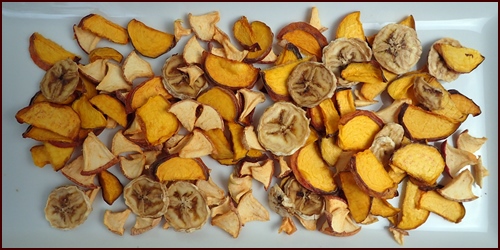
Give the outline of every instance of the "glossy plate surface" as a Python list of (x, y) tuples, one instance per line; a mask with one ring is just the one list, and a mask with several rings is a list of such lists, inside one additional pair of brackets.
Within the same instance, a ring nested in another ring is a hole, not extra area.
[[(296, 221), (298, 229), (293, 235), (279, 234), (278, 229), (282, 218), (270, 209), (271, 219), (266, 222), (249, 222), (242, 229), (237, 239), (209, 223), (200, 230), (189, 234), (162, 229), (161, 225), (146, 233), (138, 236), (130, 236), (130, 229), (134, 223), (134, 216), (130, 216), (125, 226), (127, 232), (121, 237), (108, 231), (102, 221), (105, 209), (116, 211), (126, 209), (121, 199), (111, 206), (107, 205), (99, 194), (94, 204), (94, 210), (83, 225), (71, 231), (62, 231), (51, 228), (45, 219), (43, 210), (48, 194), (57, 186), (72, 183), (62, 175), (53, 171), (49, 165), (41, 169), (33, 165), (29, 149), (37, 143), (21, 136), (28, 125), (17, 123), (14, 117), (17, 111), (28, 105), (30, 99), (36, 92), (44, 72), (33, 63), (28, 52), (29, 37), (34, 32), (38, 32), (69, 50), (83, 56), (82, 63), (87, 63), (88, 58), (73, 39), (72, 26), (87, 14), (98, 13), (125, 27), (129, 20), (135, 18), (157, 29), (173, 32), (173, 21), (182, 18), (186, 27), (188, 12), (197, 15), (215, 11), (220, 11), (219, 27), (232, 37), (232, 24), (243, 15), (251, 21), (257, 20), (265, 22), (275, 34), (288, 23), (298, 21), (308, 21), (312, 3), (260, 3), (2, 3), (2, 247), (399, 247), (387, 229), (388, 223), (382, 217), (378, 223), (366, 226), (355, 236), (343, 238), (328, 236), (317, 231), (307, 231)], [(490, 175), (486, 178), (483, 189), (474, 188), (474, 193), (481, 198), (471, 202), (464, 203), (467, 213), (461, 224), (453, 224), (432, 213), (425, 224), (405, 237), (405, 247), (498, 247), (498, 13), (498, 3), (316, 3), (322, 24), (328, 28), (324, 35), (331, 40), (338, 24), (345, 15), (354, 11), (361, 11), (361, 19), (366, 35), (372, 35), (386, 24), (399, 21), (411, 14), (415, 18), (417, 32), (423, 46), (423, 55), (417, 66), (425, 64), (430, 46), (434, 41), (443, 37), (451, 37), (460, 41), (462, 45), (479, 50), (486, 58), (482, 65), (469, 74), (461, 75), (458, 80), (444, 85), (449, 89), (454, 88), (474, 100), (483, 109), (479, 117), (469, 117), (458, 130), (468, 129), (472, 136), (489, 138), (487, 142), (476, 154), (481, 155), (485, 166), (489, 169)], [(212, 169), (212, 177), (221, 187), (227, 187), (227, 178), (233, 168), (219, 165), (207, 157), (205, 163)], [(188, 38), (183, 38), (173, 50), (155, 59), (148, 59), (157, 75), (161, 75), (160, 70), (165, 60), (172, 54), (181, 52)], [(260, 183), (253, 182), (254, 196), (268, 208), (267, 195)], [(112, 46), (126, 56), (131, 50), (131, 45), (119, 45), (101, 41), (98, 46)], [(269, 101), (258, 106), (256, 115), (260, 114)], [(112, 169), (126, 183), (117, 166)], [(380, 104), (368, 108), (378, 110)], [(105, 132), (100, 138), (108, 140)]]

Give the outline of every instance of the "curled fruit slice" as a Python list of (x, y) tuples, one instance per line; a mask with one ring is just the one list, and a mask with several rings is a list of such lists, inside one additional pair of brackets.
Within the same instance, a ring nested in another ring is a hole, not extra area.
[(288, 102), (276, 102), (266, 109), (260, 118), (257, 130), (258, 132), (258, 139), (262, 146), (277, 156), (286, 155), (291, 155), (304, 145), (310, 133), (309, 122), (306, 116), (306, 112), (293, 104)]
[(55, 189), (51, 192), (48, 198), (45, 209), (45, 216), (52, 227), (64, 230), (72, 229), (80, 225), (85, 221), (92, 210), (91, 202), (86, 194), (76, 186), (63, 186)]
[(129, 182), (124, 189), (123, 192), (125, 203), (132, 211), (132, 212), (141, 217), (154, 218), (162, 216), (165, 212), (168, 206), (169, 200), (166, 194), (167, 193), (167, 189), (165, 185), (159, 182), (154, 181), (148, 177), (143, 175)]
[(351, 62), (363, 62), (370, 61), (373, 53), (367, 42), (357, 38), (337, 38), (329, 43), (328, 45), (323, 48), (323, 55), (322, 60), (325, 66), (334, 73), (338, 80), (338, 85), (348, 87), (349, 87), (358, 83), (345, 80), (341, 76), (341, 70)]
[(314, 220), (318, 219), (324, 210), (324, 200), (322, 196), (309, 190), (304, 187), (294, 178), (289, 178), (284, 185), (283, 189), (286, 195), (291, 201), (294, 204), (293, 209), (294, 214), (299, 217), (305, 220)]
[(337, 80), (330, 70), (327, 69), (322, 63), (307, 61), (299, 64), (293, 69), (287, 79), (287, 88), (289, 93), (292, 98), (299, 106), (311, 108), (318, 105), (319, 103), (327, 98), (331, 98), (337, 86)]
[(199, 229), (207, 222), (210, 216), (210, 210), (203, 195), (195, 185), (189, 182), (183, 181), (177, 181), (168, 187), (167, 195), (170, 201), (166, 212), (165, 217), (169, 224), (177, 231), (185, 232), (189, 233)]
[(457, 47), (462, 47), (459, 41), (452, 38), (443, 38), (434, 42), (430, 48), (428, 55), (428, 68), (429, 72), (432, 76), (436, 77), (436, 79), (445, 81), (450, 82), (457, 79), (460, 75), (460, 74), (448, 68), (445, 61), (434, 47), (435, 44), (448, 44)]
[(372, 46), (373, 54), (376, 60), (386, 69), (397, 74), (402, 74), (408, 72), (417, 62), (419, 60), (422, 53), (422, 47), (415, 30), (407, 26), (400, 24), (393, 23), (385, 26), (377, 33)]
[(76, 63), (69, 58), (68, 59), (57, 61), (46, 73), (40, 83), (40, 89), (42, 94), (48, 101), (56, 103), (62, 103), (73, 94), (79, 82), (79, 78), (78, 67)]
[(182, 55), (176, 54), (168, 58), (165, 62), (162, 69), (163, 79), (163, 84), (170, 94), (177, 98), (181, 99), (192, 98), (196, 98), (199, 93), (208, 86), (207, 81), (203, 73), (202, 69), (196, 66), (188, 66), (184, 59)]

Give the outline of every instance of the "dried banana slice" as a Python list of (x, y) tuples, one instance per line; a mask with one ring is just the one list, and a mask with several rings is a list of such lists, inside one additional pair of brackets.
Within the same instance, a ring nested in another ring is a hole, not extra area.
[(69, 58), (67, 59), (58, 61), (46, 72), (40, 84), (40, 88), (41, 92), (46, 99), (51, 102), (57, 103), (61, 103), (67, 99), (71, 94), (73, 94), (80, 80), (78, 71), (78, 67), (76, 63)]
[(259, 122), (257, 129), (258, 135), (258, 139), (262, 146), (277, 156), (291, 155), (304, 145), (310, 133), (309, 121), (304, 110), (289, 102), (279, 101), (266, 108), (261, 116)]
[(289, 217), (291, 213), (292, 214), (295, 209), (295, 205), (292, 201), (284, 192), (278, 184), (275, 184), (270, 190), (268, 194), (268, 199), (269, 207), (278, 214), (282, 216), (283, 217)]
[(429, 73), (437, 79), (449, 82), (456, 80), (460, 75), (460, 74), (448, 68), (443, 58), (442, 58), (434, 47), (434, 44), (440, 43), (443, 44), (448, 44), (457, 47), (463, 47), (458, 40), (451, 38), (441, 38), (431, 45), (428, 56), (428, 67)]
[(337, 85), (344, 87), (350, 87), (355, 85), (359, 82), (353, 82), (345, 80), (341, 76), (341, 70), (351, 62), (361, 62), (370, 61), (373, 55), (372, 50), (369, 46), (367, 42), (362, 40), (358, 38), (350, 38), (342, 37), (331, 41), (328, 45), (323, 48), (323, 54), (322, 61), (325, 66), (334, 73), (337, 79)]
[(45, 209), (45, 216), (52, 227), (64, 230), (72, 229), (80, 225), (85, 222), (92, 209), (91, 203), (88, 196), (76, 186), (70, 185), (68, 186), (62, 186), (55, 189), (49, 194)]
[(294, 178), (290, 178), (284, 183), (283, 190), (286, 196), (293, 202), (294, 206), (293, 214), (307, 221), (313, 220), (317, 220), (323, 212), (325, 207), (325, 203), (323, 197), (305, 188)]
[(288, 77), (286, 82), (288, 91), (291, 97), (299, 106), (311, 108), (318, 105), (319, 103), (327, 98), (331, 98), (337, 86), (337, 80), (333, 73), (329, 70), (322, 63), (307, 61), (299, 64), (294, 68)]
[(201, 228), (208, 220), (210, 216), (210, 210), (203, 195), (195, 185), (189, 182), (183, 181), (177, 181), (168, 187), (167, 195), (170, 201), (166, 212), (164, 216), (170, 225), (177, 231), (190, 233)]
[(189, 66), (185, 61), (182, 55), (178, 54), (174, 54), (166, 60), (162, 68), (163, 82), (164, 86), (170, 94), (177, 98), (182, 99), (196, 98), (201, 91), (208, 87), (208, 83), (202, 70), (198, 67), (194, 65)]
[(154, 218), (162, 216), (165, 212), (168, 206), (169, 202), (167, 195), (167, 189), (165, 185), (159, 182), (155, 181), (144, 175), (142, 175), (129, 182), (124, 188), (123, 193), (126, 205), (131, 209), (133, 213), (141, 217)]
[(386, 69), (397, 74), (402, 74), (408, 72), (418, 61), (422, 53), (422, 47), (419, 39), (418, 39), (416, 31), (412, 28), (401, 24), (392, 23), (385, 26), (379, 31), (374, 39), (372, 47), (374, 58)]

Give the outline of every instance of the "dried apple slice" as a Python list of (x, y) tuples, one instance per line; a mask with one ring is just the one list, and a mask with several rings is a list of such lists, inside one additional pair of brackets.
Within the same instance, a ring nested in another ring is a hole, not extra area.
[(184, 145), (178, 152), (179, 157), (184, 158), (197, 158), (208, 155), (214, 153), (214, 148), (211, 142), (208, 137), (203, 134), (200, 129), (197, 128), (192, 131), (192, 135)]
[(333, 193), (338, 190), (334, 180), (333, 173), (328, 166), (323, 160), (320, 151), (314, 142), (303, 147), (293, 154), (290, 159), (290, 166), (297, 180), (306, 188), (316, 193), (327, 194)]
[[(351, 150), (358, 151), (363, 150), (369, 148), (372, 143), (375, 136), (382, 128), (384, 123), (375, 113), (370, 111), (364, 110), (357, 110), (357, 111), (349, 113), (341, 117), (338, 124), (338, 128), (339, 132), (338, 137), (338, 144), (342, 149), (347, 151)], [(362, 134), (358, 132), (363, 131)]]
[(73, 139), (77, 137), (80, 129), (81, 121), (79, 116), (70, 106), (55, 104), (48, 102), (40, 102), (21, 109), (15, 114), (16, 120), (20, 123), (25, 123), (44, 129), (46, 129), (62, 136)]
[(446, 139), (441, 145), (441, 152), (446, 163), (445, 171), (451, 178), (455, 178), (458, 174), (465, 166), (477, 164), (477, 160), (476, 156), (472, 153), (468, 151), (456, 148), (450, 145)]
[(259, 69), (254, 67), (250, 64), (245, 63), (232, 60), (217, 56), (207, 52), (203, 52), (203, 66), (207, 76), (210, 80), (216, 84), (230, 89), (251, 88), (253, 87), (259, 75)]
[(319, 231), (328, 235), (340, 237), (345, 237), (352, 236), (356, 234), (361, 230), (361, 226), (357, 225), (353, 220), (349, 214), (350, 214), (347, 203), (345, 200), (337, 196), (327, 195), (325, 198), (325, 211), (326, 219), (320, 227)]
[(127, 44), (129, 39), (126, 29), (115, 23), (107, 19), (100, 15), (92, 13), (81, 19), (78, 26), (85, 30), (93, 33), (98, 36), (106, 39), (112, 42), (120, 44)]
[(137, 235), (142, 234), (148, 231), (149, 231), (159, 224), (162, 218), (160, 217), (156, 218), (152, 218), (142, 217), (137, 216), (136, 219), (134, 226), (131, 229), (131, 235)]
[(233, 199), (236, 204), (238, 204), (243, 195), (244, 195), (249, 192), (251, 193), (252, 183), (252, 176), (248, 176), (238, 177), (234, 172), (230, 174), (228, 182), (228, 189), (230, 197)]
[(107, 122), (104, 114), (92, 106), (92, 105), (85, 95), (83, 96), (73, 102), (71, 106), (79, 116), (81, 120), (81, 127), (85, 129), (90, 129), (103, 128), (106, 126)]
[(140, 57), (135, 51), (132, 51), (125, 59), (122, 65), (123, 75), (125, 79), (128, 83), (132, 83), (135, 79), (143, 77), (148, 78), (154, 77), (154, 73), (151, 66), (149, 62)]
[(481, 188), (483, 187), (483, 177), (485, 177), (489, 175), (489, 172), (487, 168), (486, 169), (482, 163), (482, 157), (478, 155), (477, 162), (478, 163), (473, 165), (474, 179), (478, 186)]
[(317, 7), (313, 6), (311, 9), (311, 13), (309, 21), (309, 24), (316, 28), (321, 32), (323, 32), (327, 30), (328, 28), (321, 25), (321, 22), (319, 16), (319, 11)]
[(228, 196), (226, 196), (225, 191), (225, 190), (220, 187), (209, 177), (207, 181), (202, 179), (197, 180), (195, 185), (199, 188), (200, 192), (204, 195), (208, 206), (211, 207), (215, 205), (217, 206), (221, 205)]
[(124, 77), (124, 73), (122, 68), (118, 65), (114, 63), (108, 61), (105, 63), (107, 68), (106, 75), (104, 76), (96, 87), (96, 90), (98, 90), (110, 93), (121, 90), (130, 91), (132, 88), (132, 84), (126, 81)]
[(103, 170), (97, 174), (100, 186), (101, 186), (102, 190), (102, 195), (104, 200), (108, 205), (112, 205), (121, 195), (123, 191), (123, 186), (118, 178), (112, 173), (107, 170)]
[(109, 95), (105, 94), (100, 94), (93, 97), (88, 101), (103, 113), (114, 120), (123, 127), (127, 127), (128, 122), (125, 107), (119, 100)]
[(115, 49), (111, 47), (100, 47), (98, 48), (92, 49), (89, 53), (89, 62), (93, 62), (100, 59), (107, 59), (116, 61), (117, 63), (121, 63), (123, 59), (123, 55), (118, 51)]
[(215, 215), (212, 215), (211, 224), (220, 228), (230, 234), (234, 238), (238, 237), (242, 227), (241, 219), (236, 209), (228, 196), (227, 202), (227, 206), (228, 208), (226, 212)]
[(196, 37), (197, 36), (192, 36), (187, 42), (183, 50), (182, 56), (186, 63), (191, 64), (201, 64), (202, 62), (203, 56), (203, 52), (207, 51), (201, 46)]
[(274, 165), (273, 160), (269, 159), (257, 166), (251, 166), (250, 169), (252, 177), (256, 180), (260, 182), (264, 185), (264, 189), (267, 191), (271, 183), (272, 179), (274, 175)]
[(125, 229), (124, 227), (127, 219), (131, 213), (132, 212), (130, 209), (126, 209), (122, 211), (117, 212), (113, 212), (113, 211), (107, 209), (104, 214), (104, 224), (108, 230), (116, 234), (120, 235), (120, 236), (124, 234)]
[(208, 13), (200, 15), (194, 15), (191, 13), (188, 14), (188, 20), (192, 30), (197, 37), (202, 40), (207, 42), (211, 41), (215, 33), (216, 28), (216, 24), (220, 21), (220, 15), (218, 11), (213, 11)]
[(144, 154), (138, 153), (134, 153), (136, 154), (129, 154), (126, 156), (119, 156), (120, 162), (119, 161), (120, 167), (120, 168), (123, 174), (127, 179), (132, 180), (140, 176), (143, 172), (145, 168), (146, 162), (146, 157)]
[(155, 29), (136, 19), (129, 20), (127, 27), (127, 31), (131, 42), (137, 52), (144, 56), (152, 58), (156, 58), (172, 49), (176, 44), (175, 35)]
[(58, 61), (63, 60), (69, 58), (78, 63), (81, 59), (81, 57), (73, 53), (68, 51), (58, 44), (51, 40), (46, 38), (38, 32), (34, 32), (29, 39), (29, 50), (30, 56), (35, 64), (39, 67), (44, 70), (48, 70)]
[(95, 183), (95, 175), (82, 175), (81, 172), (83, 170), (84, 162), (83, 155), (79, 155), (78, 157), (74, 159), (61, 169), (61, 173), (74, 183), (80, 186), (85, 188), (94, 189), (98, 187)]
[(89, 132), (87, 136), (83, 143), (83, 148), (82, 148), (84, 160), (84, 166), (81, 172), (82, 175), (89, 175), (96, 174), (114, 165), (120, 161), (106, 146), (93, 132)]
[(458, 202), (466, 202), (474, 200), (480, 198), (472, 192), (472, 187), (474, 182), (474, 178), (471, 173), (469, 169), (466, 169), (456, 176), (452, 181), (448, 183), (442, 188), (436, 190), (438, 193), (447, 199), (452, 200)]
[(465, 216), (466, 212), (465, 208), (461, 202), (450, 200), (442, 196), (436, 191), (425, 191), (420, 197), (418, 201), (418, 207), (434, 213), (442, 217), (447, 220), (455, 223), (459, 223), (463, 218)]
[(78, 68), (81, 74), (82, 74), (94, 83), (98, 83), (102, 81), (102, 80), (105, 76), (107, 71), (107, 64), (106, 66), (107, 60), (105, 59), (99, 59), (85, 65), (79, 64), (78, 63)]
[(383, 120), (385, 124), (389, 123), (392, 123), (397, 122), (399, 112), (401, 107), (403, 103), (412, 104), (412, 101), (409, 99), (397, 99), (392, 102), (389, 106), (382, 108), (375, 112), (377, 116)]
[(198, 108), (201, 104), (198, 102), (194, 100), (190, 99), (186, 99), (175, 103), (170, 107), (169, 112), (174, 114), (185, 129), (190, 132), (194, 130), (196, 119), (197, 121), (197, 112)]
[(486, 144), (487, 138), (485, 137), (475, 137), (469, 134), (468, 128), (459, 134), (456, 141), (457, 148), (463, 150), (473, 153), (474, 153), (480, 149), (485, 142)]
[(144, 81), (132, 89), (127, 96), (125, 104), (126, 104), (126, 109), (127, 113), (131, 113), (135, 111), (135, 110), (143, 105), (147, 102), (149, 98), (157, 95), (161, 95), (167, 99), (173, 98), (165, 88), (164, 88), (161, 77), (158, 76), (151, 78)]
[(200, 158), (182, 158), (176, 155), (172, 155), (168, 157), (161, 158), (152, 163), (150, 167), (157, 179), (161, 182), (184, 180), (184, 181), (191, 180), (196, 180), (200, 179), (207, 180), (209, 176), (209, 169), (203, 162)]
[(98, 43), (101, 39), (102, 38), (94, 34), (93, 33), (83, 29), (76, 25), (73, 25), (74, 38), (76, 39), (78, 44), (83, 51), (88, 54), (93, 50), (95, 49)]
[(438, 178), (439, 178), (445, 167), (445, 161), (438, 150), (433, 146), (425, 144), (415, 143), (410, 143), (396, 150), (391, 157), (390, 164), (398, 168), (403, 170), (411, 176), (418, 180), (422, 181), (430, 186), (435, 184)]
[(216, 26), (215, 35), (214, 33), (213, 40), (216, 41), (222, 45), (224, 54), (223, 58), (236, 61), (239, 62), (243, 62), (243, 60), (247, 55), (249, 51), (247, 50), (240, 51), (231, 41), (231, 40), (227, 34), (223, 32), (220, 28)]
[(239, 94), (242, 98), (242, 104), (243, 102), (241, 114), (238, 119), (239, 122), (243, 122), (247, 116), (249, 116), (253, 111), (258, 104), (265, 102), (266, 98), (264, 94), (264, 93), (245, 88), (244, 88), (237, 90), (237, 97)]
[(244, 194), (243, 194), (238, 203), (236, 208), (241, 220), (242, 226), (249, 222), (254, 221), (270, 221), (270, 216), (268, 210), (254, 197), (251, 189)]
[(146, 103), (137, 109), (136, 114), (140, 119), (141, 128), (144, 132), (146, 136), (147, 141), (152, 145), (157, 145), (161, 144), (177, 132), (180, 127), (179, 122), (175, 115), (167, 111), (171, 105), (164, 97), (160, 95), (156, 95), (156, 96), (149, 98)]
[(299, 48), (303, 52), (312, 55), (319, 59), (322, 58), (322, 48), (329, 44), (326, 38), (318, 29), (306, 22), (292, 22), (285, 26), (277, 33), (277, 38), (282, 44), (284, 40), (293, 44)]
[(184, 36), (190, 35), (192, 33), (192, 29), (190, 28), (186, 28), (182, 26), (183, 21), (180, 19), (176, 19), (174, 22), (174, 33), (175, 41), (177, 42)]
[(203, 104), (201, 104), (202, 110), (201, 108), (201, 112), (197, 118), (195, 123), (194, 126), (203, 130), (206, 131), (214, 129), (219, 129), (224, 130), (224, 121), (219, 113), (216, 109), (209, 105)]
[(124, 136), (123, 131), (124, 130), (118, 130), (114, 135), (112, 140), (111, 151), (114, 155), (119, 155), (123, 153), (130, 152), (137, 152), (142, 154), (144, 152), (143, 151), (140, 146), (132, 142)]

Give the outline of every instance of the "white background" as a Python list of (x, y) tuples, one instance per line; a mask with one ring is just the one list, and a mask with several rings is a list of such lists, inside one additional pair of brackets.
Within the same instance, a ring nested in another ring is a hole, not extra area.
[[(54, 187), (72, 183), (61, 174), (54, 172), (49, 165), (44, 168), (38, 168), (33, 164), (29, 150), (36, 142), (21, 136), (28, 125), (17, 123), (14, 116), (17, 111), (28, 105), (30, 99), (38, 90), (38, 84), (45, 73), (33, 63), (28, 53), (29, 37), (34, 32), (38, 32), (69, 50), (82, 56), (82, 63), (88, 63), (88, 58), (73, 39), (72, 26), (87, 14), (98, 13), (125, 27), (130, 19), (135, 18), (154, 28), (173, 33), (173, 20), (182, 19), (187, 27), (187, 13), (198, 15), (218, 10), (221, 17), (218, 26), (232, 37), (232, 24), (243, 15), (251, 21), (257, 20), (265, 22), (275, 34), (288, 23), (298, 21), (308, 21), (311, 6), (318, 7), (322, 24), (330, 29), (323, 33), (329, 41), (333, 39), (333, 35), (340, 20), (348, 13), (359, 10), (366, 35), (371, 35), (387, 23), (398, 22), (410, 14), (414, 15), (418, 35), (423, 47), (422, 57), (417, 66), (422, 66), (426, 61), (429, 48), (434, 41), (443, 37), (451, 37), (460, 41), (463, 46), (476, 48), (487, 58), (477, 69), (453, 82), (444, 84), (447, 89), (457, 89), (481, 106), (482, 114), (477, 117), (469, 117), (458, 130), (469, 129), (471, 135), (480, 137), (486, 136), (489, 140), (477, 154), (482, 155), (484, 164), (490, 171), (483, 189), (475, 188), (473, 192), (481, 198), (465, 204), (468, 213), (460, 224), (453, 224), (432, 213), (425, 224), (405, 237), (405, 247), (498, 247), (498, 78), (498, 3), (2, 3), (2, 247), (399, 247), (386, 228), (388, 224), (382, 219), (374, 225), (366, 226), (355, 236), (343, 238), (328, 236), (316, 231), (307, 231), (297, 222), (298, 231), (292, 235), (278, 234), (281, 218), (270, 209), (271, 219), (266, 222), (250, 222), (245, 225), (237, 239), (209, 223), (200, 230), (189, 234), (162, 229), (161, 225), (142, 235), (130, 236), (130, 228), (134, 222), (134, 216), (130, 216), (127, 222), (125, 235), (119, 236), (108, 231), (102, 222), (105, 209), (116, 211), (126, 209), (121, 199), (110, 206), (103, 202), (100, 194), (94, 204), (94, 210), (83, 225), (71, 231), (62, 231), (51, 228), (45, 219), (43, 209), (48, 195)], [(222, 166), (205, 156), (204, 161), (212, 170), (212, 177), (221, 187), (227, 187), (227, 179), (233, 167)], [(148, 59), (157, 75), (161, 75), (160, 70), (165, 60), (174, 53), (180, 52), (188, 38), (184, 37), (173, 50), (155, 59)], [(254, 196), (268, 208), (267, 195), (261, 183), (253, 182)], [(101, 41), (98, 46), (112, 46), (126, 56), (131, 50), (131, 45), (119, 45)], [(120, 176), (122, 183), (126, 182), (116, 166), (110, 170)], [(257, 107), (256, 118), (262, 111), (269, 101)], [(109, 141), (105, 133), (100, 138)], [(378, 109), (383, 103), (372, 106)]]

